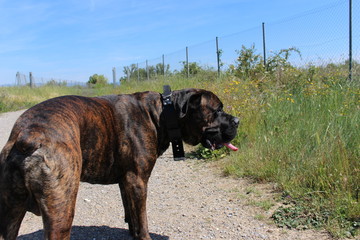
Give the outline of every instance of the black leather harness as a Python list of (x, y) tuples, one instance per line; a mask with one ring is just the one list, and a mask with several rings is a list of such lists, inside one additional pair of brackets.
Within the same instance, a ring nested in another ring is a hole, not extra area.
[(168, 135), (172, 145), (173, 154), (174, 160), (178, 161), (179, 160), (185, 160), (185, 156), (182, 139), (181, 132), (178, 121), (178, 115), (175, 110), (174, 105), (171, 98), (172, 94), (171, 89), (169, 85), (164, 85), (163, 88), (162, 100), (163, 104), (163, 115)]

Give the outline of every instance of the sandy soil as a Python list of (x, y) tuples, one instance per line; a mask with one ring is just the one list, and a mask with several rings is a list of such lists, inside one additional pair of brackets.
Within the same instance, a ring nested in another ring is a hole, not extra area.
[[(177, 162), (173, 161), (169, 149), (157, 162), (151, 177), (149, 186), (148, 207), (149, 229), (154, 240), (182, 239), (190, 240), (197, 239), (257, 240), (327, 240), (331, 239), (327, 233), (319, 231), (308, 230), (304, 231), (291, 230), (278, 228), (272, 224), (268, 217), (270, 213), (260, 209), (250, 203), (265, 197), (269, 200), (275, 196), (270, 185), (262, 185), (254, 184), (245, 179), (235, 179), (222, 177), (220, 171), (210, 163), (206, 163), (198, 160), (189, 160)], [(124, 215), (118, 185), (94, 185), (82, 183), (78, 194), (76, 212), (73, 226), (71, 239), (108, 240), (122, 239), (127, 240), (131, 239), (128, 233), (127, 226), (124, 222)], [(21, 227), (18, 239), (27, 240), (42, 239), (42, 225), (41, 218), (27, 212)], [(13, 124), (23, 111), (0, 114), (0, 146), (2, 147), (6, 142)]]

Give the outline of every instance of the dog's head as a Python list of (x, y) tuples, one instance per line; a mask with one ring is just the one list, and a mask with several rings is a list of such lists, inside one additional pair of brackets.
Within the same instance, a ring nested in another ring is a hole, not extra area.
[(221, 148), (221, 147), (226, 146), (233, 150), (238, 150), (230, 142), (236, 135), (239, 122), (238, 118), (224, 112), (223, 109), (223, 105), (219, 98), (212, 92), (200, 89), (186, 89), (173, 92), (174, 101), (176, 110), (179, 112), (180, 118), (180, 125), (184, 142), (192, 145), (196, 145), (200, 143), (205, 147), (212, 150)]

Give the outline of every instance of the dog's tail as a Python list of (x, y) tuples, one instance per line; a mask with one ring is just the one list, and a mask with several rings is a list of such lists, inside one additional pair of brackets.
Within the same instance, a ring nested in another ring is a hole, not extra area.
[(18, 134), (17, 139), (15, 145), (17, 149), (21, 152), (25, 154), (31, 154), (41, 147), (45, 139), (45, 137), (43, 131), (34, 130), (30, 129), (27, 129), (22, 131)]
[(41, 147), (44, 141), (44, 134), (41, 132), (31, 131), (31, 129), (26, 129), (19, 132), (13, 130), (8, 141), (2, 150), (0, 154), (0, 215), (3, 208), (5, 204), (4, 201), (10, 197), (2, 196), (1, 195), (8, 193), (9, 189), (14, 189), (18, 190), (19, 194), (26, 195), (26, 189), (24, 179), (24, 161), (34, 153), (38, 149)]

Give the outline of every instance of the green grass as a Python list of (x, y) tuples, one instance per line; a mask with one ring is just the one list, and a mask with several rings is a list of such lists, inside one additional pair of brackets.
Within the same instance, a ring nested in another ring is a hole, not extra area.
[(28, 108), (47, 99), (59, 96), (66, 95), (98, 96), (111, 94), (130, 93), (141, 91), (153, 91), (162, 92), (162, 86), (169, 83), (173, 89), (179, 89), (193, 87), (201, 87), (201, 82), (205, 82), (200, 78), (192, 78), (190, 79), (175, 77), (165, 78), (149, 81), (144, 81), (140, 83), (136, 81), (128, 82), (124, 82), (122, 85), (115, 88), (111, 85), (103, 86), (95, 86), (94, 88), (78, 87), (70, 87), (54, 85), (47, 85), (40, 87), (32, 88), (24, 86), (25, 87), (0, 87), (0, 112), (14, 111)]
[(0, 87), (0, 112), (14, 111), (28, 108), (38, 103), (47, 99), (63, 95), (72, 95), (70, 94), (90, 96), (94, 94), (94, 90), (85, 88), (76, 87), (54, 86), (45, 86), (37, 88), (32, 88), (23, 86), (25, 87)]
[(311, 209), (327, 216), (317, 218), (322, 220), (322, 224), (335, 236), (343, 236), (350, 232), (354, 235), (360, 224), (360, 205), (359, 201), (360, 179), (360, 93), (358, 85), (339, 82), (331, 86), (324, 84), (308, 84), (300, 89), (295, 89), (282, 91), (274, 90), (267, 93), (262, 92), (262, 96), (258, 96), (258, 109), (245, 112), (245, 120), (237, 140), (241, 147), (238, 153), (231, 155), (227, 164), (224, 168), (227, 174), (239, 176), (247, 176), (262, 181), (270, 181), (277, 182), (280, 190), (285, 191), (294, 199), (299, 199), (298, 203), (305, 207), (316, 205)]
[(271, 200), (251, 200), (253, 201), (249, 201), (249, 204), (260, 208), (265, 211), (268, 211), (272, 206), (273, 208), (274, 204)]

